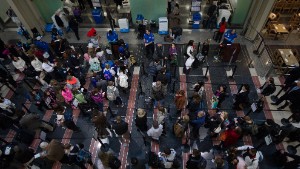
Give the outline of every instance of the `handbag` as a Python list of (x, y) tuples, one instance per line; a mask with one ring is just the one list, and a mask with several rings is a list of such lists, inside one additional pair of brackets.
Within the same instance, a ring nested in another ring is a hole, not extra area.
[(214, 129), (214, 133), (218, 133), (216, 134), (220, 133), (221, 129), (221, 125), (218, 126), (218, 127)]

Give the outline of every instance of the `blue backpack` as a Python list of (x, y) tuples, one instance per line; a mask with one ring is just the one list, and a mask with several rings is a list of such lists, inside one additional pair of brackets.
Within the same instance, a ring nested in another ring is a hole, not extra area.
[(78, 162), (84, 161), (87, 162), (90, 158), (91, 160), (91, 153), (86, 150), (83, 149), (79, 150), (79, 151), (77, 155), (77, 158), (76, 158)]
[(105, 79), (107, 80), (111, 80), (112, 79), (112, 75), (110, 71), (111, 70), (104, 70), (103, 74)]
[(67, 108), (64, 114), (64, 117), (65, 121), (72, 121), (73, 119), (73, 115), (72, 110), (73, 109)]

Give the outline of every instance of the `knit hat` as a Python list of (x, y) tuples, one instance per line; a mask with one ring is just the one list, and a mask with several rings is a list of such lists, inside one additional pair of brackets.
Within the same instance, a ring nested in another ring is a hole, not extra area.
[(67, 79), (67, 83), (71, 84), (72, 85), (77, 83), (77, 79), (73, 76), (68, 76)]
[(48, 143), (46, 142), (42, 142), (41, 144), (40, 142), (40, 147), (41, 149), (45, 149), (48, 145)]

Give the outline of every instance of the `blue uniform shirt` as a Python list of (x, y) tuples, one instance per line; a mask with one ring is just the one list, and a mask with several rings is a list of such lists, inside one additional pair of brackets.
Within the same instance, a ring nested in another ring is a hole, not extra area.
[(107, 34), (107, 38), (108, 42), (117, 42), (118, 38), (118, 34), (116, 32), (112, 31), (112, 34), (109, 34), (109, 31)]
[(154, 42), (154, 36), (151, 32), (149, 35), (146, 33), (144, 35), (145, 43), (149, 43)]
[(231, 33), (232, 30), (228, 30), (224, 35), (224, 38), (228, 38), (223, 40), (225, 40), (225, 41), (229, 43), (233, 43), (235, 38), (237, 38), (237, 34), (236, 33), (232, 34)]

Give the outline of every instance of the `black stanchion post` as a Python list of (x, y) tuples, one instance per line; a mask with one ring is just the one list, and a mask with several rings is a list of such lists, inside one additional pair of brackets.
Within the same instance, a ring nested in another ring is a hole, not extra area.
[(278, 100), (278, 97), (280, 94), (284, 89), (283, 85), (281, 89), (276, 95), (272, 95), (271, 98), (272, 101), (275, 102)]
[(8, 84), (10, 83), (5, 82), (5, 84), (9, 89), (13, 91), (13, 93), (17, 95), (18, 93)]
[(234, 67), (232, 73), (232, 78), (234, 78), (234, 75), (236, 71), (237, 67), (237, 65), (234, 65)]
[(34, 90), (34, 89), (27, 80), (28, 79), (24, 78), (24, 81), (27, 86), (32, 90)]
[(25, 105), (23, 102), (22, 106), (28, 113), (32, 113)]
[(205, 73), (204, 78), (206, 82), (208, 80), (207, 73), (208, 75), (209, 66), (207, 64)]

